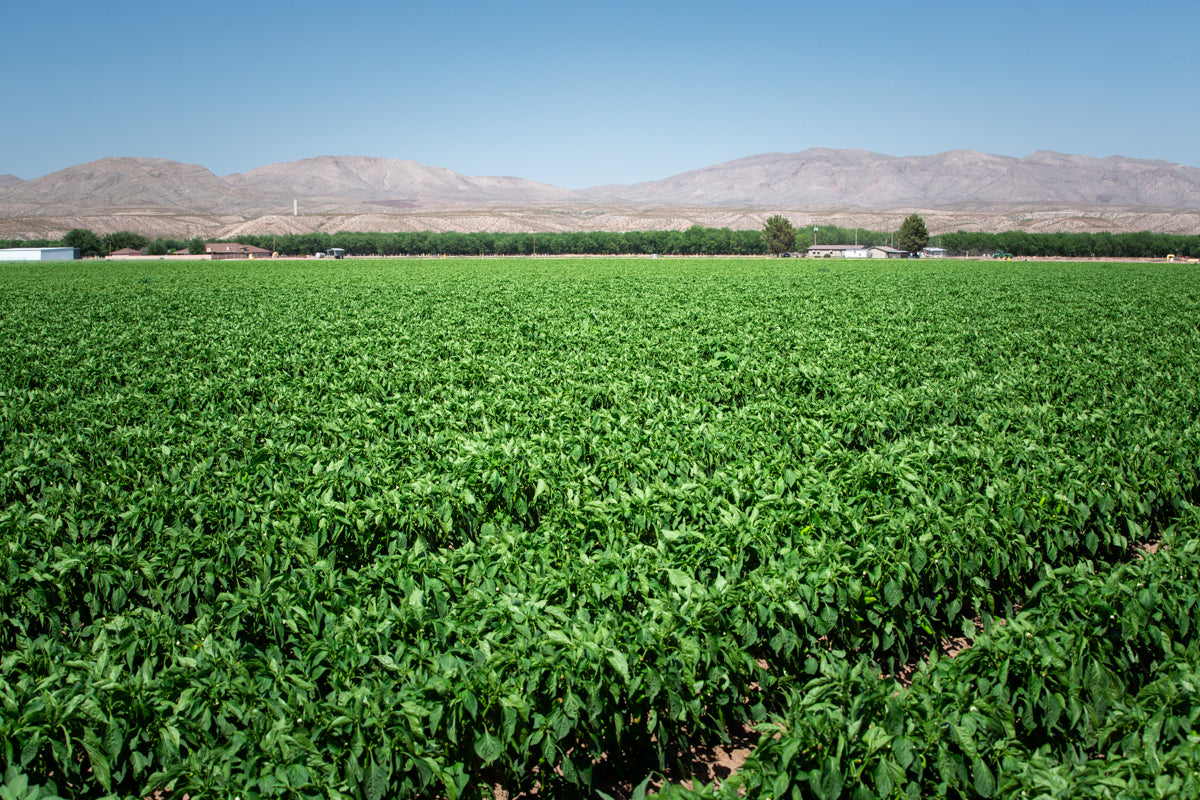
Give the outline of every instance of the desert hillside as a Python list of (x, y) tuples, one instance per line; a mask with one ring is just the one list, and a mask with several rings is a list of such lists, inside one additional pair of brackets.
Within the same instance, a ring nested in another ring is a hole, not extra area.
[(276, 164), (222, 177), (203, 167), (159, 159), (109, 157), (30, 180), (0, 175), (0, 238), (55, 238), (76, 227), (102, 233), (125, 229), (152, 236), (216, 238), (246, 233), (285, 233), (353, 231), (621, 231), (702, 227), (758, 228), (769, 214), (783, 213), (796, 223), (892, 230), (912, 210), (921, 213), (931, 231), (1140, 231), (1200, 234), (1200, 169), (1166, 162), (1113, 157), (1102, 159), (1045, 152), (1017, 158), (960, 150), (930, 156), (896, 157), (854, 150), (813, 149), (791, 154), (762, 154), (639, 184), (602, 186), (576, 191), (514, 177), (468, 176), (406, 160), (344, 156), (324, 156)]

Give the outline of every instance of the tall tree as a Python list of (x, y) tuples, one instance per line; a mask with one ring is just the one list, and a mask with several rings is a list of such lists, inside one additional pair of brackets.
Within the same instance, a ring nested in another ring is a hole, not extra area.
[(104, 244), (100, 237), (89, 229), (80, 229), (76, 228), (69, 231), (61, 240), (63, 246), (79, 248), (81, 257), (93, 257), (102, 255), (106, 252)]
[(146, 247), (151, 242), (146, 236), (128, 231), (118, 231), (103, 235), (102, 242), (109, 253), (125, 248), (140, 250)]
[(915, 213), (908, 216), (902, 223), (896, 242), (899, 249), (915, 253), (923, 249), (929, 241), (929, 234), (923, 219)]
[(780, 215), (775, 215), (767, 218), (762, 232), (762, 236), (772, 254), (779, 254), (791, 251), (796, 237), (796, 231), (788, 219)]

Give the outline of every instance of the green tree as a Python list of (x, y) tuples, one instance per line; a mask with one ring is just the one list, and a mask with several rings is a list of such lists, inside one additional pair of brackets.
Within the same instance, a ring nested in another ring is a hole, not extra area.
[(796, 238), (796, 233), (794, 227), (788, 219), (780, 215), (773, 215), (766, 220), (762, 233), (762, 237), (772, 254), (778, 254), (791, 251)]
[(187, 245), (188, 253), (194, 255), (202, 255), (206, 252), (205, 243), (203, 240), (197, 237), (189, 240)]
[(923, 249), (929, 241), (929, 234), (923, 219), (915, 213), (906, 217), (901, 226), (896, 243), (899, 249), (915, 253)]
[(99, 236), (89, 229), (71, 229), (61, 240), (63, 246), (79, 248), (81, 257), (94, 257), (102, 255), (105, 251), (103, 242)]
[(146, 236), (128, 231), (116, 231), (103, 236), (102, 240), (106, 251), (110, 253), (126, 248), (141, 250), (147, 247), (150, 242)]

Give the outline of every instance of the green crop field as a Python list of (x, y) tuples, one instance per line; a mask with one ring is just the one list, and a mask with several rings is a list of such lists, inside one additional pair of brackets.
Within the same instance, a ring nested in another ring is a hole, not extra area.
[[(0, 797), (489, 797), (493, 787), (554, 797), (660, 791), (669, 797), (1183, 797), (1200, 795), (1200, 641), (1196, 636), (1200, 566), (1200, 270), (1188, 265), (771, 260), (447, 260), (0, 264)], [(720, 788), (684, 789), (690, 749), (749, 726), (763, 735), (746, 768)], [(947, 637), (966, 635), (973, 645), (956, 658), (932, 658), (903, 685), (887, 675), (906, 674)]]

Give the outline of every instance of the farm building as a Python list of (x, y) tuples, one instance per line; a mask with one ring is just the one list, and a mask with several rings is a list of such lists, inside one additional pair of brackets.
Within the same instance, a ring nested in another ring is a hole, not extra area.
[(211, 243), (205, 245), (206, 251), (213, 260), (245, 259), (254, 258), (268, 258), (272, 255), (270, 250), (254, 246), (234, 243)]
[(907, 251), (884, 245), (877, 245), (869, 248), (870, 258), (909, 258), (911, 254)]
[(806, 251), (806, 257), (832, 257), (837, 258), (848, 257), (847, 253), (853, 251), (858, 251), (862, 249), (857, 245), (850, 245), (833, 244), (829, 245), (813, 245), (808, 247)]
[(64, 260), (76, 260), (80, 258), (80, 249), (72, 247), (28, 247), (24, 248), (8, 248), (0, 249), (0, 261), (41, 261)]
[(143, 255), (140, 250), (133, 248), (125, 247), (110, 253), (109, 257), (116, 258), (135, 257)]

